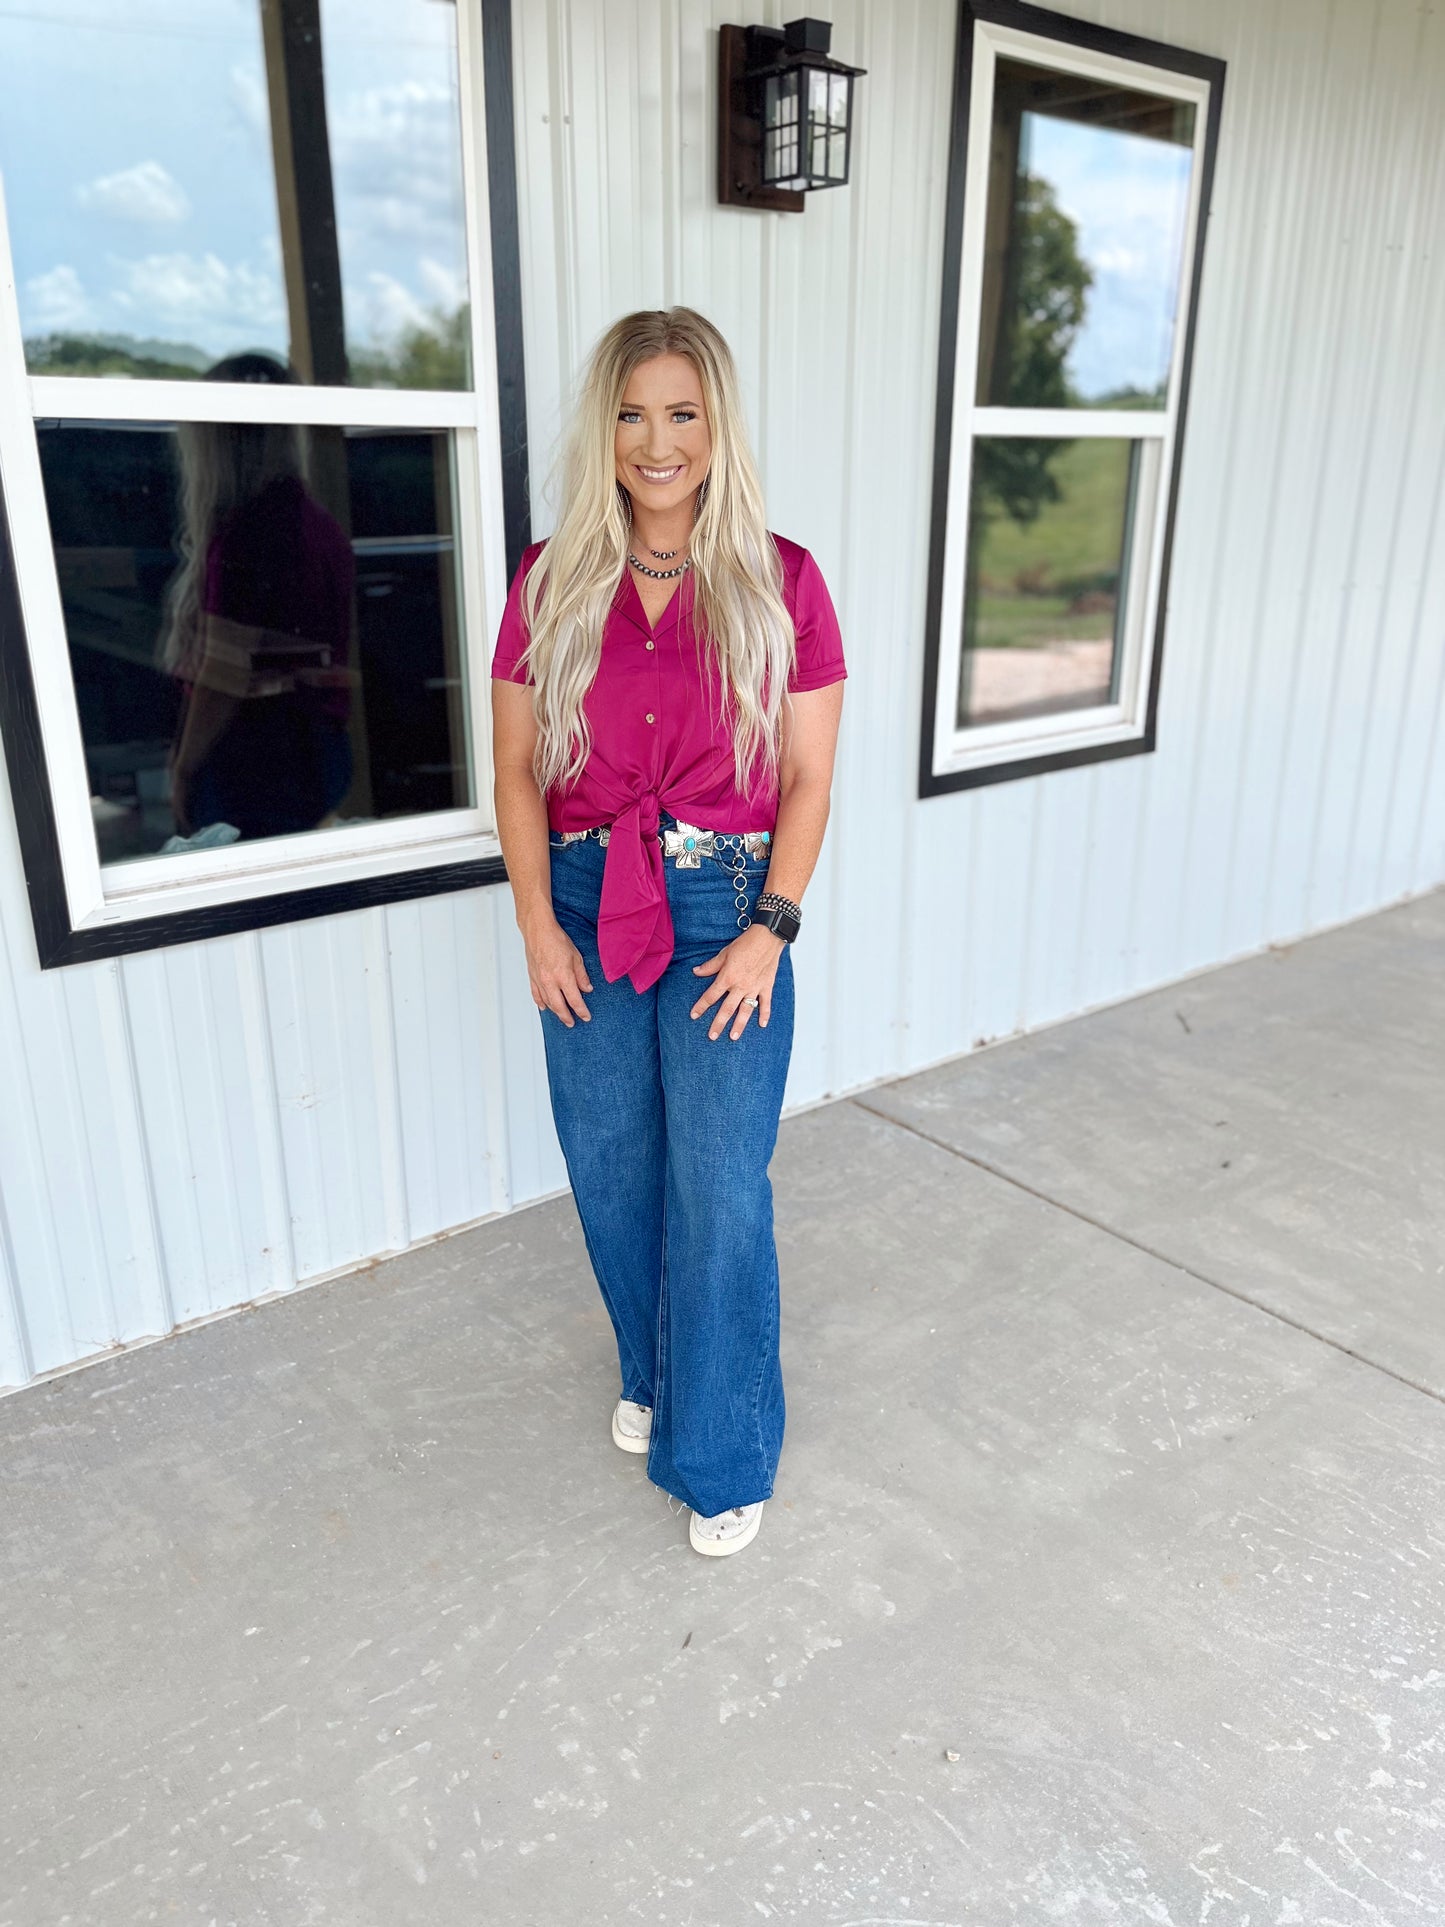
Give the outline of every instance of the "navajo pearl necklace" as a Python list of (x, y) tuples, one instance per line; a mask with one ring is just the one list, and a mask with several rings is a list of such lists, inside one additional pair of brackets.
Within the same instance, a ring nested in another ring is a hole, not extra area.
[[(629, 550), (628, 555), (629, 562), (642, 573), (653, 579), (671, 579), (682, 575), (692, 567), (692, 561), (689, 556), (676, 568), (665, 570), (652, 569), (642, 562)], [(668, 552), (675, 555), (678, 551)], [(655, 555), (657, 551), (649, 551)]]

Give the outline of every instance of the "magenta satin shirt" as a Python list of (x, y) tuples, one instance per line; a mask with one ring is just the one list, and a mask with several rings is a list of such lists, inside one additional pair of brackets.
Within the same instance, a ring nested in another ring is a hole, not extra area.
[[(715, 673), (706, 662), (692, 624), (693, 578), (685, 573), (653, 630), (649, 623), (630, 569), (626, 567), (606, 622), (598, 672), (583, 703), (594, 741), (587, 763), (568, 793), (547, 792), (548, 821), (553, 830), (579, 830), (610, 823), (598, 921), (599, 955), (608, 982), (627, 974), (639, 993), (658, 981), (671, 959), (674, 940), (658, 834), (661, 809), (683, 821), (725, 833), (774, 828), (779, 800), (776, 783), (741, 795), (736, 785), (731, 737), (713, 727), (718, 695)], [(784, 570), (784, 599), (797, 631), (796, 661), (787, 686), (792, 692), (816, 689), (845, 678), (846, 670), (837, 615), (819, 567), (808, 549), (774, 535)], [(517, 663), (526, 641), (521, 588), (544, 543), (526, 548), (511, 586), (492, 662), (492, 676), (522, 683), (529, 680)]]

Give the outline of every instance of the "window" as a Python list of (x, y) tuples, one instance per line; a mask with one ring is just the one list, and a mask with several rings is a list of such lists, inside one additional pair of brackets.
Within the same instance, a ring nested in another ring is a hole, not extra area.
[(497, 879), (504, 873), (489, 813), (485, 659), (526, 530), (507, 4), (416, 0), (135, 0), (122, 10), (41, 3), (0, 15), (0, 713), (42, 963), (56, 964)]
[(1224, 79), (1223, 62), (1007, 0), (961, 0), (946, 224), (920, 794), (926, 795), (1153, 748), (1171, 538), (1207, 209)]

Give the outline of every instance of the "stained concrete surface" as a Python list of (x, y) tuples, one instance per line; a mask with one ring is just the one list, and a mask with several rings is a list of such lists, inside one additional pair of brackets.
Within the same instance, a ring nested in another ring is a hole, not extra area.
[(789, 1429), (759, 1540), (729, 1561), (690, 1552), (686, 1517), (608, 1437), (616, 1367), (571, 1200), (562, 1200), (1, 1400), (0, 1927), (272, 1927), (645, 1922), (714, 1927), (769, 1920), (853, 1927), (993, 1927), (1016, 1921), (1403, 1927), (1445, 1919), (1445, 1450), (1443, 895), (786, 1121), (775, 1161)]

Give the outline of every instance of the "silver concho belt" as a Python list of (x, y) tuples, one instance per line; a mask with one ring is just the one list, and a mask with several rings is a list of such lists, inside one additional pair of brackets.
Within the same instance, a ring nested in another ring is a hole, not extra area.
[[(699, 868), (703, 857), (734, 850), (753, 856), (766, 856), (770, 853), (771, 831), (765, 830), (735, 833), (718, 832), (677, 820), (675, 827), (658, 830), (664, 856), (674, 858), (676, 868)], [(609, 843), (611, 825), (602, 825), (582, 830), (557, 832), (563, 845), (592, 836), (604, 847)]]

